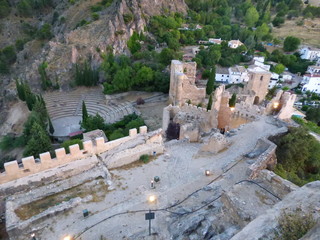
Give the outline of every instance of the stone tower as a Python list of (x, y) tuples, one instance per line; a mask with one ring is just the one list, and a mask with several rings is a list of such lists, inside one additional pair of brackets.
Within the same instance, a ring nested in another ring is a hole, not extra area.
[(184, 104), (190, 100), (192, 104), (198, 104), (204, 101), (206, 95), (205, 88), (199, 88), (195, 85), (196, 67), (196, 62), (189, 62), (187, 63), (176, 60), (172, 60), (171, 67), (170, 81), (169, 100), (172, 105), (180, 106)]
[(253, 104), (257, 104), (261, 103), (264, 99), (268, 92), (268, 86), (270, 82), (271, 77), (271, 73), (259, 67), (248, 68), (249, 74), (249, 80), (247, 86), (246, 85), (246, 90), (251, 91), (253, 91), (255, 95), (253, 102)]

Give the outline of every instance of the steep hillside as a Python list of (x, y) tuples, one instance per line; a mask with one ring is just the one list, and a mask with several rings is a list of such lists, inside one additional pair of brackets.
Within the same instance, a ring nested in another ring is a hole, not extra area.
[[(17, 53), (17, 60), (11, 67), (9, 74), (0, 74), (0, 96), (4, 96), (0, 100), (0, 107), (3, 108), (8, 104), (4, 104), (4, 98), (12, 98), (15, 94), (14, 79), (18, 78), (24, 80), (28, 81), (33, 89), (40, 90), (40, 76), (38, 72), (38, 68), (41, 63), (46, 62), (48, 66), (46, 70), (53, 82), (57, 81), (62, 89), (68, 89), (70, 85), (71, 74), (74, 63), (90, 58), (93, 65), (98, 66), (102, 59), (100, 55), (110, 46), (115, 53), (127, 53), (127, 41), (134, 31), (142, 32), (150, 16), (171, 12), (179, 12), (186, 13), (187, 6), (183, 0), (104, 0), (102, 4), (100, 0), (81, 0), (77, 1), (71, 0), (65, 1), (57, 0), (51, 2), (40, 10), (34, 10), (35, 12), (26, 16), (21, 16), (21, 9), (13, 7), (17, 5), (21, 1), (11, 2), (11, 11), (9, 15), (0, 19), (1, 29), (0, 48), (10, 45), (15, 45), (16, 41), (27, 39), (23, 49)], [(46, 22), (51, 25), (52, 38), (49, 37), (50, 41), (41, 39), (38, 34)], [(29, 37), (32, 33), (33, 38)], [(93, 11), (94, 6), (97, 9)]]

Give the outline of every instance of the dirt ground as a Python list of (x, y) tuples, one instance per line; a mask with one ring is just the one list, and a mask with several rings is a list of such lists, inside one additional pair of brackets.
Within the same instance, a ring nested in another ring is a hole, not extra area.
[(163, 108), (167, 106), (167, 100), (164, 100), (164, 101), (148, 103), (143, 104), (145, 105), (139, 105), (135, 107), (141, 112), (141, 115), (149, 129), (151, 131), (155, 130), (159, 128), (162, 128), (162, 122)]
[(303, 26), (299, 26), (295, 23), (301, 19), (287, 20), (286, 19), (285, 24), (284, 24), (279, 28), (273, 28), (273, 32), (272, 32), (274, 36), (284, 40), (287, 36), (294, 36), (300, 38), (303, 45), (308, 45), (316, 47), (320, 47), (320, 37), (319, 39), (320, 31), (320, 19), (316, 17), (313, 21), (308, 19), (304, 20), (304, 24)]

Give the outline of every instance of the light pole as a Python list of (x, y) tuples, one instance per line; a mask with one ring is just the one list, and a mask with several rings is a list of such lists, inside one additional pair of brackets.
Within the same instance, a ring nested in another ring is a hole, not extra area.
[[(145, 220), (148, 220), (149, 222), (149, 237), (151, 234), (151, 220), (155, 219), (155, 213), (150, 211), (152, 210), (150, 209), (149, 208), (149, 212), (145, 214)], [(155, 195), (150, 195), (148, 198), (148, 202), (151, 204), (156, 202), (157, 199)]]

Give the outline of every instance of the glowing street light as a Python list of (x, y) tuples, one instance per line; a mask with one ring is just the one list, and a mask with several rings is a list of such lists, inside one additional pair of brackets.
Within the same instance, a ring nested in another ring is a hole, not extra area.
[(235, 109), (235, 107), (230, 107), (230, 110), (233, 112)]
[(68, 235), (64, 237), (63, 240), (72, 240), (72, 237), (69, 235)]
[(31, 236), (32, 240), (36, 240), (35, 233), (32, 233)]
[(151, 203), (155, 202), (156, 200), (156, 196), (154, 195), (150, 195), (148, 198), (148, 202)]
[(211, 174), (209, 170), (205, 170), (205, 176), (210, 176), (210, 174)]
[(279, 102), (274, 102), (273, 104), (273, 108), (276, 109), (279, 107)]

